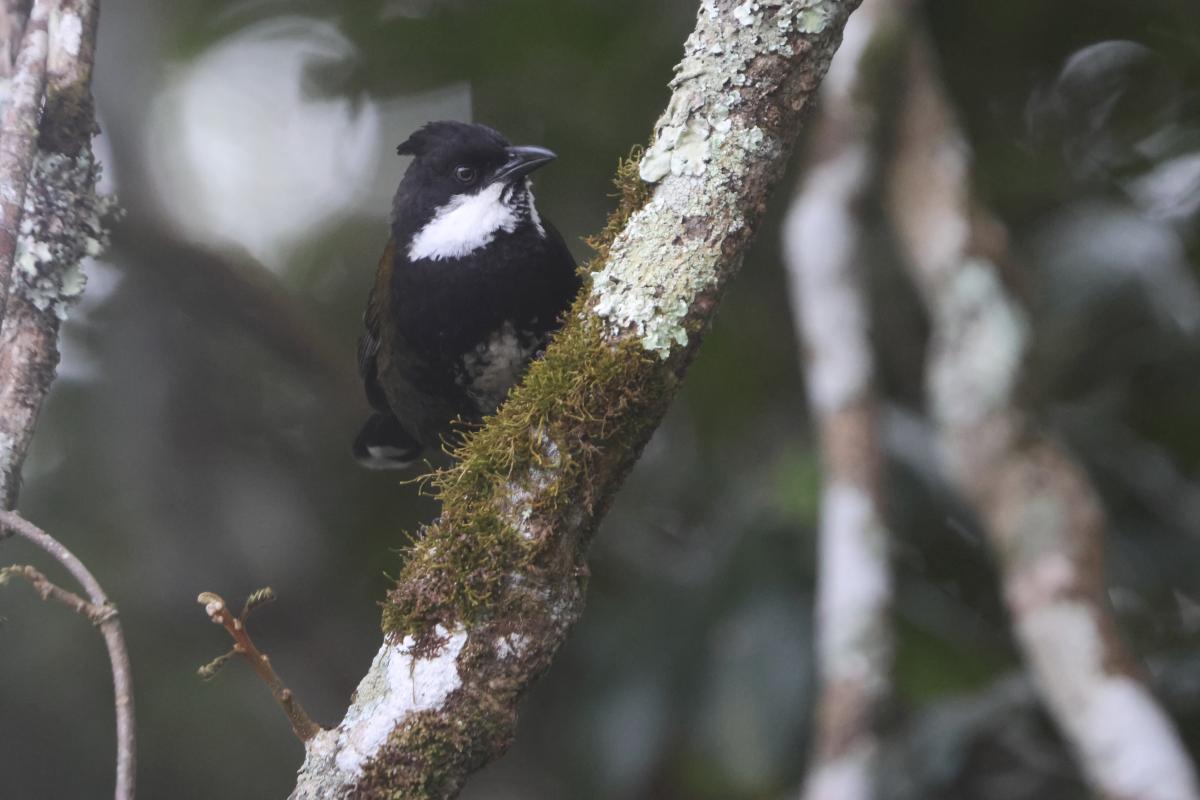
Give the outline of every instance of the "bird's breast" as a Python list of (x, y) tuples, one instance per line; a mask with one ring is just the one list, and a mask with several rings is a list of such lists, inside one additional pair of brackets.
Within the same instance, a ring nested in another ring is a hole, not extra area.
[(519, 328), (510, 321), (505, 323), (461, 356), (455, 380), (475, 405), (482, 416), (494, 413), (509, 391), (521, 378), (531, 359), (545, 344), (546, 335), (532, 330)]

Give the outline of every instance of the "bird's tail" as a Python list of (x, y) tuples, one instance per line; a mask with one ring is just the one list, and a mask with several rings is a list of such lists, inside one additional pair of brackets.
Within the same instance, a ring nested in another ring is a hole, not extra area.
[(401, 469), (409, 466), (416, 460), (422, 449), (421, 445), (409, 434), (403, 428), (393, 415), (385, 413), (373, 413), (364, 424), (353, 445), (353, 453), (356, 460), (362, 465), (371, 469)]

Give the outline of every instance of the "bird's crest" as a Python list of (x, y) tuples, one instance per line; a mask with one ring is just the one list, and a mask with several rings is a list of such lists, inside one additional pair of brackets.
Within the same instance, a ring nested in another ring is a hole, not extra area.
[(499, 147), (507, 147), (510, 142), (500, 133), (485, 125), (450, 121), (434, 121), (426, 124), (413, 133), (397, 147), (397, 153), (401, 155), (422, 156), (434, 147), (476, 141), (481, 138), (490, 139)]

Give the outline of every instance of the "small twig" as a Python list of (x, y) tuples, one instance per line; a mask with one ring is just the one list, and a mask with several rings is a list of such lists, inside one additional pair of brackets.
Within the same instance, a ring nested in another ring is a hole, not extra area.
[(82, 597), (53, 583), (41, 572), (31, 565), (13, 565), (0, 569), (0, 585), (6, 583), (9, 578), (14, 576), (22, 578), (30, 584), (43, 600), (53, 600), (88, 618), (94, 624), (98, 625), (115, 615), (116, 611), (111, 605), (98, 606), (91, 603)]
[(39, 547), (64, 566), (85, 590), (87, 600), (52, 583), (39, 571), (31, 567), (13, 566), (0, 571), (4, 577), (15, 575), (27, 580), (44, 599), (60, 602), (87, 617), (98, 626), (104, 638), (112, 669), (117, 736), (116, 780), (115, 800), (133, 800), (135, 794), (136, 744), (131, 667), (117, 612), (94, 577), (79, 559), (53, 537), (15, 512), (0, 509), (0, 540), (13, 533)]
[(0, 322), (4, 319), (23, 213), (26, 191), (37, 147), (38, 129), (46, 79), (48, 45), (47, 34), (50, 0), (36, 0), (22, 38), (10, 87), (11, 91), (0, 119)]
[(275, 600), (273, 589), (266, 587), (252, 593), (247, 599), (241, 615), (234, 616), (222, 597), (212, 592), (202, 592), (197, 599), (213, 622), (224, 627), (234, 641), (233, 649), (199, 668), (198, 672), (203, 679), (209, 680), (235, 655), (242, 656), (266, 684), (289, 720), (296, 736), (303, 742), (307, 742), (323, 729), (310, 718), (298, 701), (275, 672), (268, 657), (255, 646), (245, 625), (249, 613), (259, 606)]

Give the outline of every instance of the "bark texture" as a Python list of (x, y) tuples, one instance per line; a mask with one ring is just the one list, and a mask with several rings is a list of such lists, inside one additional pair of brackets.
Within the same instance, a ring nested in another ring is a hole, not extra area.
[[(5, 317), (0, 328), (0, 506), (14, 509), (20, 487), (21, 468), (44, 400), (52, 382), (59, 359), (58, 332), (67, 310), (84, 289), (83, 258), (100, 253), (108, 242), (103, 220), (113, 209), (110, 199), (96, 196), (95, 187), (100, 172), (91, 152), (91, 139), (96, 130), (90, 86), (98, 8), (93, 0), (58, 0), (49, 13), (44, 102), (37, 137), (37, 150), (30, 167)], [(38, 2), (25, 36), (36, 33), (37, 10), (45, 4)]]
[(898, 7), (892, 0), (865, 0), (846, 25), (844, 41), (822, 86), (820, 113), (812, 131), (806, 174), (784, 224), (784, 249), (801, 349), (804, 353), (810, 411), (818, 428), (824, 482), (818, 534), (817, 640), (820, 683), (815, 729), (816, 742), (804, 795), (808, 800), (867, 800), (874, 796), (879, 743), (876, 728), (877, 711), (889, 691), (891, 666), (890, 596), (891, 586), (886, 525), (882, 508), (881, 459), (867, 301), (860, 243), (863, 235), (861, 212), (876, 171), (876, 104), (866, 89), (869, 57), (896, 23)]
[(39, 112), (45, 89), (47, 65), (47, 29), (51, 3), (47, 0), (35, 3), (27, 19), (18, 19), (15, 12), (6, 8), (4, 14), (4, 30), (11, 36), (6, 47), (10, 55), (15, 52), (15, 61), (6, 61), (2, 67), (5, 77), (10, 77), (7, 97), (0, 123), (0, 321), (5, 317), (14, 261), (17, 251), (28, 183), (37, 147)]
[(891, 215), (934, 326), (928, 369), (929, 400), (939, 425), (952, 474), (979, 511), (1000, 568), (1006, 600), (1018, 640), (1042, 694), (1096, 794), (1111, 800), (1189, 800), (1198, 796), (1193, 766), (1171, 723), (1147, 687), (1144, 672), (1118, 633), (1109, 605), (1103, 571), (1105, 520), (1098, 498), (1081, 469), (1021, 411), (1016, 397), (1029, 329), (1024, 314), (1003, 283), (1001, 267), (1007, 258), (1004, 229), (970, 196), (970, 155), (939, 81), (927, 42), (914, 38), (903, 66), (907, 84), (889, 190)]
[(738, 269), (792, 146), (799, 119), (824, 75), (855, 0), (797, 0), (770, 2), (705, 0), (672, 83), (672, 97), (639, 164), (624, 164), (619, 179), (622, 205), (599, 240), (590, 280), (564, 329), (496, 416), (461, 449), (459, 465), (433, 479), (444, 506), (441, 518), (422, 531), (384, 610), (385, 641), (340, 726), (311, 740), (292, 798), (369, 797), (451, 798), (471, 771), (504, 752), (512, 738), (520, 696), (547, 667), (583, 607), (587, 546), (616, 489), (656, 427), (714, 315), (723, 288)]

